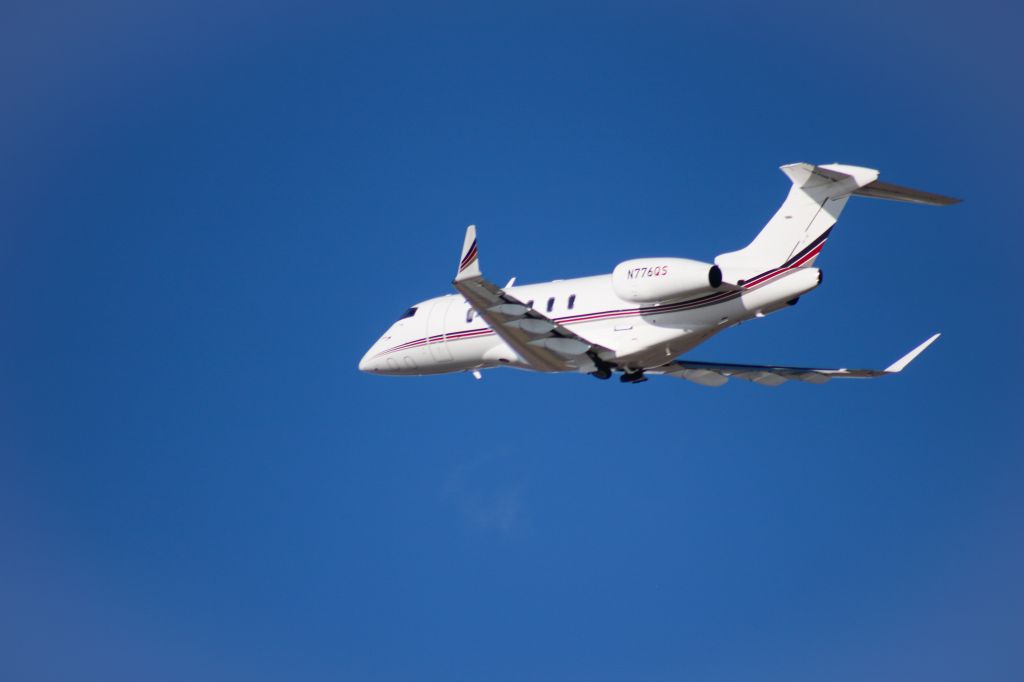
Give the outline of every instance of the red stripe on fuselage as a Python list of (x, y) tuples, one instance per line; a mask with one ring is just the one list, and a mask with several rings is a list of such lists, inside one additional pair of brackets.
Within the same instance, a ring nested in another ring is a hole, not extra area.
[[(619, 317), (640, 316), (648, 316), (658, 314), (669, 314), (691, 309), (713, 305), (739, 296), (739, 292), (722, 292), (687, 301), (661, 306), (621, 309), (556, 318), (552, 321), (562, 325), (573, 325)], [(480, 337), (495, 334), (491, 328), (478, 328), (450, 333), (446, 335), (438, 335), (407, 342), (380, 352), (375, 357), (444, 340), (457, 340)]]

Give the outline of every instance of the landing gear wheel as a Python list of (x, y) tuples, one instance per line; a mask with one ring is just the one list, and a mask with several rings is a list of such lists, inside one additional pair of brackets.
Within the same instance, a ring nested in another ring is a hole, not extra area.
[(612, 376), (614, 365), (602, 360), (594, 353), (588, 353), (588, 355), (593, 362), (596, 369), (592, 372), (590, 374), (601, 380), (607, 380)]
[(621, 383), (641, 383), (647, 381), (647, 379), (644, 375), (643, 370), (638, 370), (634, 371), (626, 371), (620, 378)]

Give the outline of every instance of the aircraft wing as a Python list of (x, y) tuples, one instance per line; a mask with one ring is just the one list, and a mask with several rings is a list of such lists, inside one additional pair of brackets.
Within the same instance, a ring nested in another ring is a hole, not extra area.
[(931, 337), (884, 370), (862, 369), (832, 369), (697, 362), (685, 360), (677, 360), (656, 369), (648, 370), (647, 374), (659, 374), (682, 378), (707, 386), (719, 386), (727, 382), (730, 376), (769, 386), (777, 386), (789, 380), (795, 380), (818, 384), (826, 382), (834, 378), (872, 378), (900, 372), (914, 359), (938, 338), (941, 334), (936, 334)]
[(459, 268), (453, 285), (505, 343), (534, 368), (541, 371), (595, 371), (603, 366), (605, 358), (614, 357), (614, 351), (590, 342), (526, 305), (482, 276), (479, 263), (475, 226), (470, 225), (467, 230)]

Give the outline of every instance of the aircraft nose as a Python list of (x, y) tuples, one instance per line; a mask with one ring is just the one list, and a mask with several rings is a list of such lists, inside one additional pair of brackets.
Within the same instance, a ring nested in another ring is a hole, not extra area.
[(374, 344), (364, 355), (359, 362), (358, 368), (360, 371), (372, 373), (378, 370), (378, 362), (373, 357), (374, 354), (375, 356), (377, 344)]

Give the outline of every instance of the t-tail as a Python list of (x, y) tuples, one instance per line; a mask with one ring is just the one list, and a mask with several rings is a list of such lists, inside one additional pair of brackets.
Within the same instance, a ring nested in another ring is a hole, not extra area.
[(793, 183), (783, 204), (754, 240), (743, 249), (719, 255), (714, 262), (720, 267), (727, 282), (742, 283), (749, 286), (779, 270), (812, 265), (822, 249), (849, 198), (854, 195), (939, 206), (954, 204), (961, 200), (878, 181), (879, 170), (838, 164), (816, 166), (805, 163), (796, 163), (780, 167)]

